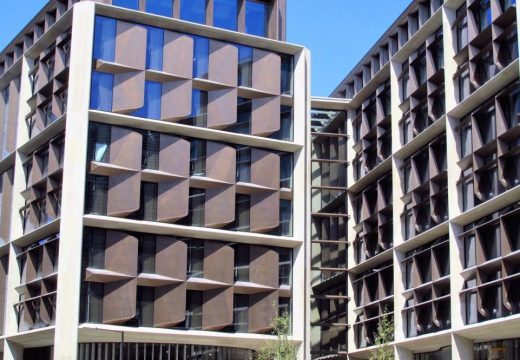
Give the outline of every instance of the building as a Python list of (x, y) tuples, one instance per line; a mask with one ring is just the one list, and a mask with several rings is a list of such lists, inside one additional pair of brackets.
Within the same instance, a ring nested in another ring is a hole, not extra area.
[(304, 273), (306, 136), (308, 67), (307, 50), (285, 42), (285, 0), (192, 0), (188, 1), (136, 0), (89, 1), (51, 0), (0, 55), (1, 122), (0, 262), (2, 351), (4, 359), (103, 359), (136, 358), (173, 359), (199, 358), (246, 359), (265, 342), (273, 339), (269, 322), (280, 312), (288, 312), (292, 320), (291, 338), (303, 358), (305, 299)]
[(368, 359), (375, 345), (379, 321), (385, 316), (394, 320), (393, 350), (398, 359), (520, 359), (520, 68), (518, 56), (518, 8), (514, 0), (415, 0), (327, 98), (310, 98), (310, 54), (305, 48), (285, 43), (286, 0), (117, 0), (87, 1), (51, 0), (0, 55), (0, 175), (0, 321), (4, 359), (184, 359), (188, 358), (247, 359), (272, 336), (269, 322), (279, 313), (289, 312), (292, 327), (290, 338), (302, 359)]
[(379, 320), (385, 315), (394, 319), (394, 340), (391, 344), (398, 359), (517, 359), (520, 355), (519, 231), (520, 209), (520, 93), (518, 47), (518, 9), (515, 0), (429, 0), (413, 2), (338, 86), (328, 99), (312, 99), (310, 188), (313, 209), (310, 214), (311, 274), (311, 329), (320, 326), (310, 337), (312, 358), (367, 359), (374, 348)]

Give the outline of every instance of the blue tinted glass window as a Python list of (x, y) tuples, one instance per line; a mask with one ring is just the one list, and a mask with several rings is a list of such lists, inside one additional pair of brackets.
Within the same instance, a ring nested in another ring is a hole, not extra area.
[(162, 87), (161, 83), (156, 82), (152, 81), (145, 81), (145, 94), (144, 103), (143, 107), (132, 113), (133, 116), (135, 116), (153, 119), (160, 119), (161, 113), (161, 105)]
[(181, 19), (198, 23), (202, 24), (206, 24), (206, 0), (181, 0)]
[(207, 123), (207, 114), (208, 92), (196, 89), (193, 89), (192, 96), (192, 109), (191, 113), (192, 125), (200, 127), (205, 127)]
[(252, 86), (252, 73), (253, 53), (253, 49), (250, 47), (238, 45), (238, 50), (239, 55), (238, 68), (238, 82), (239, 86), (250, 87)]
[(116, 25), (116, 21), (113, 19), (97, 16), (95, 22), (94, 49), (93, 51), (95, 59), (99, 59), (113, 62), (115, 58), (115, 47)]
[(246, 33), (259, 36), (265, 37), (267, 28), (267, 21), (269, 6), (268, 4), (260, 1), (246, 0)]
[(195, 36), (194, 39), (193, 74), (193, 78), (207, 78), (208, 76), (209, 47), (209, 39)]
[(147, 27), (147, 48), (146, 65), (147, 69), (152, 69), (161, 71), (163, 67), (163, 52), (164, 34), (164, 30), (159, 28), (151, 27)]
[(112, 0), (112, 5), (127, 8), (137, 10), (139, 9), (139, 0)]
[(237, 17), (238, 13), (237, 6), (237, 0), (214, 0), (213, 25), (217, 27), (223, 28), (236, 31), (237, 29)]
[(112, 110), (112, 103), (113, 81), (113, 74), (98, 72), (92, 72), (91, 91), (90, 108), (95, 110), (110, 111)]
[(173, 0), (147, 0), (146, 3), (146, 7), (145, 11), (151, 13), (160, 15), (170, 17), (172, 16), (173, 8)]

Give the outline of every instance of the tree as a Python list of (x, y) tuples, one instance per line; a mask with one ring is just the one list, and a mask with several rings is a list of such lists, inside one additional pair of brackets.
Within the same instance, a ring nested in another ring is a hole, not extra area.
[(393, 320), (388, 313), (386, 307), (382, 316), (379, 322), (375, 339), (376, 345), (377, 347), (371, 352), (370, 360), (394, 360), (394, 352), (393, 347), (389, 346), (389, 343), (393, 341), (394, 335), (394, 325)]
[(288, 337), (290, 330), (290, 317), (287, 311), (276, 317), (271, 322), (271, 326), (273, 329), (273, 333), (277, 336), (277, 340), (271, 341), (268, 342), (257, 351), (256, 360), (296, 360), (296, 350), (293, 344), (289, 341)]

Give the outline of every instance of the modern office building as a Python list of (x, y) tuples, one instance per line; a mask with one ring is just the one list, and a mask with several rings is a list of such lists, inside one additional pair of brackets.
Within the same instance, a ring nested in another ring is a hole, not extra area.
[(309, 67), (307, 50), (285, 42), (285, 0), (260, 1), (254, 0), (135, 0), (89, 1), (51, 0), (0, 55), (1, 123), (0, 259), (2, 352), (4, 359), (248, 359), (259, 346), (276, 338), (270, 334), (272, 318), (287, 311), (292, 321), (291, 340), (304, 358), (306, 184), (305, 179)]
[(374, 349), (379, 321), (385, 315), (394, 321), (394, 340), (390, 345), (398, 359), (520, 359), (520, 66), (518, 58), (518, 9), (514, 0), (415, 0), (327, 98), (310, 98), (310, 55), (305, 48), (285, 43), (286, 0), (113, 0), (91, 1), (51, 0), (0, 55), (0, 313), (1, 347), (4, 359), (247, 359), (272, 337), (270, 322), (278, 314), (287, 312), (291, 319), (291, 336), (300, 359), (368, 359)]
[(311, 274), (311, 352), (313, 358), (367, 359), (374, 349), (379, 321), (385, 314), (394, 320), (394, 340), (391, 344), (397, 359), (520, 359), (520, 91), (518, 49), (518, 9), (515, 0), (428, 0), (413, 2), (337, 87), (328, 99), (313, 98), (311, 118), (311, 160), (310, 188), (313, 209), (310, 214)]

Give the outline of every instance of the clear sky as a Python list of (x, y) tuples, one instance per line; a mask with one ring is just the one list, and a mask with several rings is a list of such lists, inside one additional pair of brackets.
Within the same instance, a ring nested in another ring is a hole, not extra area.
[[(288, 0), (288, 41), (308, 47), (312, 53), (312, 94), (318, 96), (327, 96), (380, 37), (412, 0)], [(17, 1), (4, 1), (0, 15), (0, 49), (4, 48), (8, 43), (32, 18), (43, 6), (48, 0), (19, 0)]]

